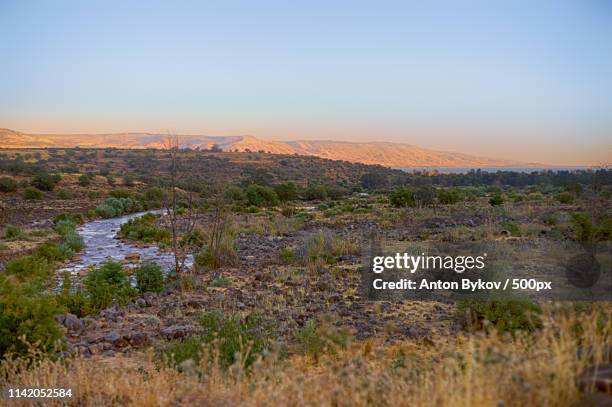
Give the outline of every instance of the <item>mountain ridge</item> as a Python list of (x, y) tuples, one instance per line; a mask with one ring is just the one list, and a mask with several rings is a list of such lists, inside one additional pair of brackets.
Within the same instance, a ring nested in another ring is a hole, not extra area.
[[(295, 155), (307, 155), (336, 160), (382, 165), (390, 167), (477, 167), (533, 166), (538, 164), (491, 158), (456, 152), (429, 149), (406, 143), (382, 142), (360, 142), (321, 140), (304, 140), (278, 141), (264, 140), (251, 135), (233, 136), (179, 135), (179, 142), (181, 147), (197, 149), (210, 149), (214, 144), (224, 151), (263, 151), (276, 154)], [(85, 148), (103, 148), (107, 147), (126, 148), (163, 148), (167, 135), (157, 133), (139, 132), (106, 133), (90, 134), (85, 133), (63, 134), (30, 134), (4, 128), (0, 128), (0, 148), (69, 148), (79, 146)]]

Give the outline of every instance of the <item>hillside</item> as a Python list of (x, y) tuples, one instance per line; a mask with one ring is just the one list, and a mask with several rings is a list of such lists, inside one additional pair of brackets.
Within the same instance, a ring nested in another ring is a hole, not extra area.
[[(392, 167), (418, 167), (422, 166), (443, 167), (493, 167), (527, 165), (516, 161), (494, 159), (453, 152), (436, 151), (408, 144), (383, 142), (363, 142), (365, 143), (314, 140), (310, 141), (269, 141), (250, 136), (226, 136), (182, 135), (180, 141), (183, 147), (198, 149), (208, 149), (215, 144), (225, 151), (262, 151), (278, 154), (292, 155), (296, 154), (368, 164), (377, 164)], [(0, 148), (33, 148), (56, 147), (75, 147), (162, 148), (166, 136), (162, 134), (140, 133), (92, 134), (28, 134), (6, 129), (0, 129)]]

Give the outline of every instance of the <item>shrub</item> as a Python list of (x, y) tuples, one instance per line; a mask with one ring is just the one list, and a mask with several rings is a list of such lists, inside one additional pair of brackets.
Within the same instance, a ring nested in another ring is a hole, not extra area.
[(210, 345), (214, 344), (217, 348), (219, 352), (219, 362), (222, 368), (227, 368), (237, 361), (244, 362), (243, 368), (249, 368), (259, 355), (263, 354), (268, 348), (269, 334), (264, 326), (262, 319), (256, 315), (250, 315), (242, 318), (238, 315), (234, 315), (226, 317), (218, 313), (206, 313), (200, 317), (200, 323), (205, 332), (202, 338), (204, 343)]
[(390, 194), (389, 199), (391, 204), (395, 207), (401, 207), (414, 206), (416, 204), (413, 192), (407, 188), (398, 188)]
[(414, 198), (417, 204), (422, 207), (427, 206), (433, 204), (436, 194), (436, 190), (430, 185), (423, 185), (416, 188), (414, 192)]
[(23, 194), (23, 198), (27, 200), (38, 200), (43, 199), (44, 195), (42, 191), (36, 188), (32, 187), (29, 187), (25, 189)]
[(295, 253), (292, 248), (288, 247), (284, 247), (280, 252), (279, 256), (281, 260), (284, 264), (291, 264), (295, 262), (296, 258)]
[(326, 187), (322, 185), (316, 185), (314, 186), (310, 186), (303, 191), (302, 195), (305, 200), (313, 201), (314, 200), (326, 200), (328, 196)]
[(131, 192), (125, 189), (123, 189), (119, 188), (121, 189), (116, 189), (112, 190), (109, 192), (109, 196), (115, 198), (129, 198), (132, 196)]
[(246, 193), (247, 201), (248, 205), (252, 205), (257, 207), (266, 206), (273, 206), (278, 204), (278, 198), (276, 194), (272, 188), (260, 185), (253, 184), (246, 188)]
[(156, 226), (156, 220), (160, 216), (149, 213), (140, 217), (132, 219), (122, 225), (119, 233), (122, 238), (135, 241), (140, 241), (146, 243), (167, 243), (170, 239), (170, 233), (169, 231)]
[(36, 252), (37, 256), (47, 259), (50, 262), (60, 261), (64, 261), (67, 257), (67, 252), (61, 249), (56, 243), (50, 242), (46, 242), (39, 246)]
[[(60, 249), (67, 254), (71, 252), (80, 252), (84, 247), (84, 242), (81, 236), (79, 236), (74, 230), (64, 236), (64, 242), (60, 245)], [(70, 255), (66, 257), (71, 257)]]
[(61, 330), (55, 321), (55, 317), (60, 311), (52, 296), (43, 292), (39, 285), (30, 283), (15, 284), (4, 278), (0, 278), (0, 358), (6, 357), (7, 353), (12, 353), (18, 356), (24, 356), (29, 354), (32, 344), (38, 350), (46, 353), (50, 353), (57, 349), (59, 341), (63, 334)]
[(495, 193), (489, 200), (489, 204), (492, 206), (498, 206), (503, 204), (504, 203), (504, 199), (501, 193)]
[(164, 276), (161, 268), (156, 262), (149, 261), (142, 264), (135, 270), (135, 274), (138, 288), (141, 293), (148, 292), (153, 292), (157, 293), (161, 292), (164, 287)]
[(78, 184), (83, 187), (86, 187), (90, 185), (91, 183), (91, 179), (89, 175), (87, 174), (83, 174), (79, 176), (78, 180)]
[(506, 221), (506, 222), (501, 223), (501, 227), (506, 230), (513, 236), (520, 236), (521, 234), (520, 226), (515, 222), (510, 221)]
[(327, 353), (335, 354), (339, 350), (347, 347), (351, 340), (351, 336), (348, 330), (335, 327), (329, 320), (317, 325), (314, 320), (308, 320), (302, 329), (296, 332), (295, 336), (298, 344), (298, 348), (301, 352), (309, 355), (318, 360), (321, 355)]
[(181, 365), (188, 360), (192, 360), (195, 364), (199, 364), (202, 354), (202, 348), (203, 346), (201, 338), (193, 338), (178, 342), (170, 343), (162, 352), (162, 357), (165, 362), (175, 367), (179, 370), (181, 370)]
[(245, 192), (239, 187), (234, 185), (232, 185), (227, 188), (224, 194), (226, 198), (227, 199), (233, 202), (238, 203), (243, 203), (247, 200)]
[(32, 278), (41, 280), (45, 280), (51, 276), (54, 270), (46, 258), (32, 255), (28, 255), (8, 262), (6, 266), (6, 273), (13, 275), (24, 281)]
[(0, 177), (0, 192), (6, 192), (4, 193), (13, 192), (17, 191), (18, 185), (16, 181), (13, 178), (5, 176), (1, 176), (3, 177)]
[(594, 228), (589, 213), (571, 213), (571, 220), (573, 227), (575, 231), (575, 240), (583, 242), (590, 241), (593, 236)]
[(64, 189), (62, 189), (57, 191), (57, 197), (62, 200), (68, 200), (73, 198), (73, 195), (71, 191)]
[(91, 305), (92, 309), (96, 311), (102, 310), (114, 303), (122, 305), (126, 304), (137, 296), (136, 290), (131, 287), (127, 276), (123, 271), (121, 265), (114, 262), (110, 261), (97, 268), (90, 271), (85, 278), (85, 284)]
[(14, 239), (21, 238), (23, 234), (20, 228), (16, 226), (10, 225), (5, 226), (4, 237), (6, 239)]
[(295, 184), (291, 183), (283, 183), (285, 184), (274, 185), (274, 190), (280, 201), (282, 202), (295, 201), (298, 197), (298, 193)]
[(83, 218), (82, 214), (78, 213), (68, 213), (64, 212), (55, 216), (53, 221), (56, 226), (58, 222), (63, 221), (69, 221), (76, 225), (83, 223)]
[(538, 304), (527, 300), (519, 301), (485, 301), (463, 300), (458, 302), (457, 307), (459, 313), (463, 320), (464, 327), (470, 331), (485, 329), (487, 321), (491, 324), (500, 332), (508, 332), (512, 333), (518, 330), (521, 331), (531, 332), (541, 327), (542, 323), (539, 317), (541, 310)]
[(97, 215), (106, 218), (110, 218), (119, 216), (126, 214), (135, 212), (143, 210), (141, 202), (140, 202), (128, 197), (122, 198), (109, 197), (102, 204), (97, 207), (95, 211)]
[(57, 183), (62, 179), (58, 174), (38, 173), (32, 178), (31, 185), (36, 188), (43, 191), (52, 191)]
[(436, 192), (437, 198), (439, 203), (444, 204), (455, 204), (461, 200), (461, 194), (459, 190), (450, 188), (448, 189), (438, 189)]
[(557, 201), (563, 204), (572, 204), (574, 201), (574, 196), (569, 192), (562, 192), (558, 194), (555, 197)]
[(135, 178), (133, 175), (129, 174), (128, 174), (123, 177), (123, 184), (127, 186), (133, 186), (135, 182)]

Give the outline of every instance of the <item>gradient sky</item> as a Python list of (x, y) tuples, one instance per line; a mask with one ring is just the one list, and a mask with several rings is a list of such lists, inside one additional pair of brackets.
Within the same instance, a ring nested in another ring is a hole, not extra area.
[(251, 134), (266, 139), (320, 139), (405, 142), (431, 148), (553, 164), (599, 164), (612, 163), (612, 2), (601, 0), (551, 1), (214, 1), (55, 1), (0, 0), (0, 126), (27, 132), (98, 132), (145, 131), (221, 135)]

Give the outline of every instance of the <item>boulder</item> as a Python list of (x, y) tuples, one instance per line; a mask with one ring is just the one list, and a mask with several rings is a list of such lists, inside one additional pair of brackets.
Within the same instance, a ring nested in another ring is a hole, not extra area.
[(179, 339), (191, 335), (195, 331), (195, 327), (191, 325), (172, 325), (174, 326), (165, 327), (160, 330), (160, 334), (167, 339)]
[(104, 341), (108, 342), (109, 343), (114, 347), (119, 348), (127, 346), (128, 344), (127, 340), (121, 335), (116, 331), (110, 331), (103, 337)]
[(83, 321), (76, 316), (69, 313), (67, 314), (60, 315), (56, 317), (56, 321), (66, 327), (68, 331), (80, 331), (84, 326)]
[(584, 392), (595, 391), (612, 393), (612, 363), (607, 363), (603, 364), (597, 364), (588, 368), (581, 374), (577, 380), (578, 387)]

